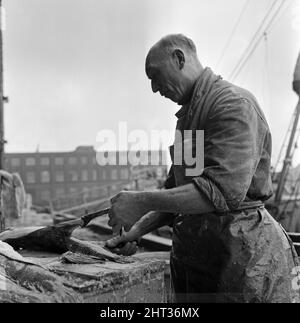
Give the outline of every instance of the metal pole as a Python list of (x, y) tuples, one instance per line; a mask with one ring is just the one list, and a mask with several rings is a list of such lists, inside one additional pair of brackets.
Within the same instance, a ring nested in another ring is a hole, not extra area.
[(282, 171), (280, 175), (280, 177), (276, 193), (275, 199), (275, 203), (279, 206), (279, 205), (281, 201), (286, 181), (292, 161), (293, 153), (293, 147), (296, 143), (295, 142), (295, 136), (297, 131), (300, 114), (300, 54), (299, 54), (294, 74), (293, 87), (294, 91), (298, 94), (299, 98), (299, 101), (296, 110), (294, 122), (286, 154)]
[[(0, 169), (3, 169), (4, 156), (4, 127), (3, 116), (4, 118), (3, 111), (3, 61), (3, 51), (2, 44), (3, 40), (2, 36), (2, 23), (3, 25), (2, 18), (2, 0), (0, 0), (0, 52)], [(4, 230), (5, 228), (5, 220), (4, 215), (2, 211), (2, 207), (1, 206), (0, 213), (0, 232)]]
[(4, 146), (5, 142), (4, 135), (4, 103), (3, 82), (3, 32), (2, 28), (3, 24), (2, 18), (3, 20), (2, 13), (2, 0), (0, 0), (0, 7), (1, 11), (0, 12), (1, 16), (0, 35), (0, 169), (4, 169)]

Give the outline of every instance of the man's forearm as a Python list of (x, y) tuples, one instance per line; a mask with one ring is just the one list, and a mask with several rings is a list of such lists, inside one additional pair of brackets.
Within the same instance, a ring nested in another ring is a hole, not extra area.
[(215, 211), (213, 204), (196, 188), (194, 184), (188, 184), (183, 186), (167, 190), (163, 190), (150, 192), (141, 192), (140, 198), (146, 203), (149, 210), (167, 213), (199, 214), (205, 213), (209, 213)]
[[(112, 205), (109, 212), (109, 220), (108, 224), (113, 228), (114, 232), (119, 232), (122, 225), (127, 233), (132, 228), (140, 221), (143, 221), (138, 224), (141, 228), (137, 227), (138, 234), (143, 235), (165, 224), (167, 224), (171, 216), (176, 217), (172, 214), (197, 214), (210, 213), (216, 211), (213, 205), (202, 192), (198, 190), (194, 184), (189, 184), (187, 185), (171, 189), (143, 192), (133, 192), (127, 191), (121, 192), (112, 198), (111, 201)], [(156, 213), (147, 214), (152, 211)]]
[(155, 212), (155, 211), (149, 213), (145, 215), (134, 225), (138, 230), (140, 236), (142, 236), (151, 232), (163, 226), (172, 224), (174, 219), (176, 216), (176, 214), (169, 213)]

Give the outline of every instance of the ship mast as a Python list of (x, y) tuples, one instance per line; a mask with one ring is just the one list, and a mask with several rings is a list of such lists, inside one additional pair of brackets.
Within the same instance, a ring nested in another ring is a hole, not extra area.
[(299, 100), (295, 111), (295, 115), (291, 133), (283, 165), (283, 167), (279, 177), (278, 186), (276, 192), (275, 198), (275, 202), (278, 207), (281, 201), (284, 189), (287, 178), (292, 161), (294, 149), (294, 145), (296, 144), (295, 139), (297, 131), (300, 114), (300, 53), (298, 59), (296, 66), (294, 75), (293, 88), (299, 97)]

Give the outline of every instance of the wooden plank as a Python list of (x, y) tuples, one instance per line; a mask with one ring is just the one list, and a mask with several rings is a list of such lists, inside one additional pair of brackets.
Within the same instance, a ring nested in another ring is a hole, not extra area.
[(294, 243), (294, 246), (299, 257), (300, 257), (300, 243)]
[(291, 239), (294, 243), (300, 243), (300, 233), (290, 232), (288, 234)]

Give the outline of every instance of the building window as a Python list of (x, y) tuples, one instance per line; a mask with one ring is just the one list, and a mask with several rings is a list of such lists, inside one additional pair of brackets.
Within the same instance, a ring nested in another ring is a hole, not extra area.
[(95, 199), (99, 198), (99, 191), (97, 187), (95, 187), (91, 190), (90, 194), (91, 192), (91, 196), (94, 200)]
[(27, 172), (26, 176), (26, 180), (28, 184), (32, 184), (36, 182), (35, 175), (35, 173), (33, 172)]
[(11, 166), (14, 167), (19, 167), (21, 164), (20, 158), (12, 158), (11, 161)]
[(42, 171), (41, 174), (41, 183), (49, 183), (50, 181), (50, 175), (49, 171)]
[(102, 179), (105, 180), (106, 180), (107, 176), (106, 175), (106, 170), (103, 169), (102, 174)]
[(84, 201), (87, 201), (89, 199), (90, 195), (90, 189), (86, 187), (84, 187), (82, 191), (82, 196)]
[(11, 165), (8, 163), (11, 162), (7, 157), (4, 157), (4, 169), (9, 169)]
[(26, 166), (35, 166), (36, 165), (36, 161), (34, 157), (27, 157), (25, 162)]
[(93, 165), (97, 165), (97, 163), (98, 165), (97, 160), (95, 156), (92, 158), (92, 161)]
[(54, 161), (55, 165), (56, 165), (60, 166), (64, 164), (64, 158), (62, 157), (55, 157)]
[(75, 187), (71, 187), (70, 186), (69, 191), (71, 194), (77, 193), (77, 188)]
[(54, 178), (56, 178), (56, 182), (64, 182), (64, 173), (61, 171), (57, 171), (56, 173), (56, 177)]
[(75, 157), (69, 157), (68, 161), (69, 165), (76, 165), (77, 163), (77, 158)]
[(88, 171), (86, 170), (82, 170), (81, 175), (81, 180), (84, 181), (88, 181)]
[(77, 182), (78, 180), (78, 173), (75, 171), (69, 171), (69, 181), (73, 182)]
[(50, 158), (48, 157), (41, 157), (40, 162), (41, 165), (44, 166), (49, 166), (50, 164)]
[(113, 180), (117, 180), (118, 178), (118, 173), (117, 169), (112, 169), (111, 172), (111, 179)]
[(120, 174), (121, 179), (129, 179), (129, 170), (127, 169), (121, 169)]
[(93, 181), (97, 181), (98, 176), (97, 175), (97, 170), (93, 170), (92, 173), (92, 179)]
[(41, 200), (44, 201), (49, 201), (51, 198), (51, 194), (49, 190), (42, 190), (41, 193)]
[(57, 188), (55, 192), (56, 196), (56, 198), (60, 198), (64, 196), (65, 194), (65, 189), (63, 188)]
[(81, 159), (81, 164), (85, 165), (88, 164), (88, 158), (84, 156), (82, 156)]

